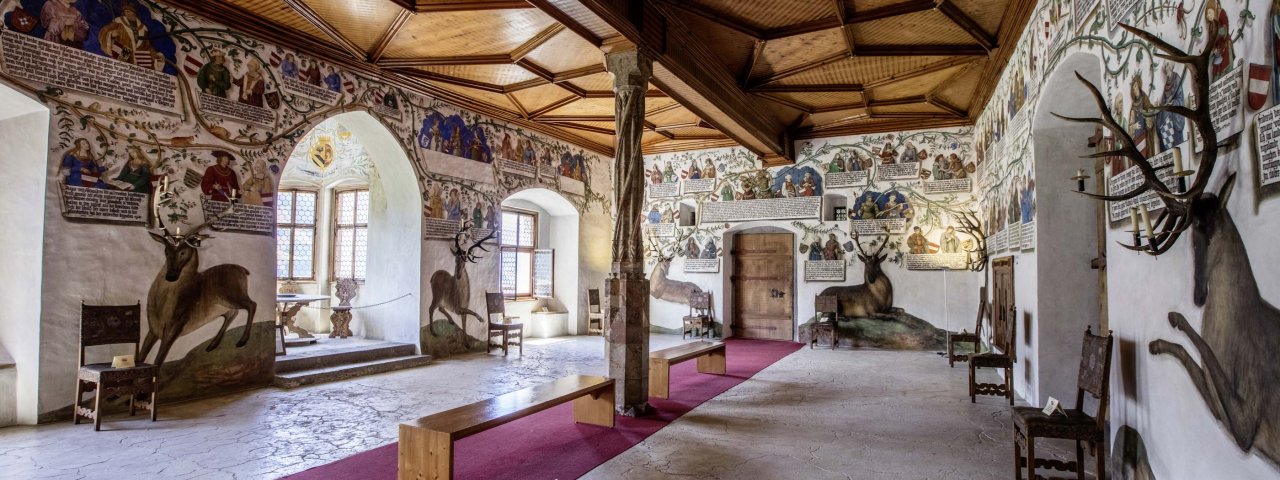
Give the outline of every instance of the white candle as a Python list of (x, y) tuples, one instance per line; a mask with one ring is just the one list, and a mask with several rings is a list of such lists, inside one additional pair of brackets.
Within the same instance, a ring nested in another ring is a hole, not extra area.
[(181, 235), (181, 231), (180, 227), (176, 227), (175, 232), (176, 235)]
[(162, 190), (167, 191), (169, 186), (169, 177), (166, 175), (163, 180), (163, 185)]
[(1085, 176), (1085, 172), (1084, 169), (1079, 169), (1076, 176), (1081, 178)]
[(1139, 225), (1139, 219), (1138, 217), (1139, 213), (1137, 207), (1130, 207), (1130, 215), (1132, 223), (1132, 232), (1136, 233), (1140, 232)]
[(1141, 212), (1143, 224), (1146, 236), (1150, 237), (1154, 237), (1153, 231), (1150, 219), (1150, 215), (1148, 210), (1145, 204), (1141, 206)]
[(1184, 171), (1181, 152), (1179, 148), (1175, 147), (1173, 151), (1173, 163), (1174, 173), (1177, 174)]

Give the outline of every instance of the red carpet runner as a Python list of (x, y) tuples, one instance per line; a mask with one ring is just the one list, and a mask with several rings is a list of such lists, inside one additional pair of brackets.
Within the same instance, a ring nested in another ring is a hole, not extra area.
[[(730, 338), (726, 340), (727, 375), (700, 374), (696, 372), (696, 362), (692, 360), (673, 366), (671, 374), (671, 398), (666, 400), (650, 397), (649, 402), (657, 412), (643, 418), (617, 417), (615, 429), (575, 423), (572, 418), (572, 403), (566, 403), (457, 441), (455, 453), (455, 479), (570, 479), (580, 477), (592, 469), (635, 445), (687, 412), (738, 384), (801, 347), (798, 343)], [(292, 480), (362, 479), (395, 480), (397, 471), (397, 444), (393, 443), (287, 477)]]

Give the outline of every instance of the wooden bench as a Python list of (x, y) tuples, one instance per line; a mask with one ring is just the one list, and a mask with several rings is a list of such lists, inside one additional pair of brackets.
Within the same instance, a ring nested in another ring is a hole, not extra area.
[(725, 346), (723, 342), (716, 342), (700, 341), (681, 345), (661, 350), (650, 352), (649, 361), (649, 395), (664, 399), (669, 398), (670, 366), (690, 359), (697, 358), (697, 371), (701, 373), (726, 374), (726, 361)]
[(573, 400), (574, 421), (609, 427), (614, 427), (615, 380), (599, 376), (572, 375), (547, 383), (512, 392), (479, 402), (423, 417), (413, 422), (401, 424), (399, 429), (398, 478), (402, 480), (442, 480), (452, 478), (454, 461), (453, 443), (457, 440)]

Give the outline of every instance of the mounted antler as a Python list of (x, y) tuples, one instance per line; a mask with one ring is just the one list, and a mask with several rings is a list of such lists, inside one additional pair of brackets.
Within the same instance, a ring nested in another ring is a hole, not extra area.
[(474, 263), (481, 258), (473, 252), (477, 249), (487, 252), (491, 252), (483, 246), (483, 243), (497, 236), (498, 230), (496, 229), (491, 230), (489, 234), (483, 238), (473, 243), (464, 250), (461, 244), (461, 240), (465, 235), (474, 226), (464, 223), (463, 227), (455, 236), (452, 251), (454, 255), (460, 257), (467, 262)]
[(1064, 116), (1052, 114), (1066, 121), (1099, 124), (1112, 131), (1119, 141), (1119, 149), (1082, 156), (1089, 159), (1114, 156), (1124, 156), (1138, 166), (1144, 178), (1144, 184), (1124, 194), (1108, 195), (1079, 192), (1090, 197), (1109, 202), (1133, 199), (1149, 191), (1155, 191), (1166, 207), (1152, 225), (1152, 235), (1147, 246), (1120, 244), (1129, 250), (1144, 251), (1152, 255), (1159, 255), (1169, 250), (1179, 237), (1191, 224), (1191, 204), (1202, 196), (1216, 164), (1218, 149), (1233, 146), (1238, 136), (1219, 143), (1213, 124), (1209, 104), (1209, 66), (1218, 34), (1216, 28), (1205, 28), (1208, 36), (1204, 49), (1198, 54), (1191, 55), (1149, 33), (1121, 22), (1120, 26), (1137, 37), (1145, 40), (1164, 53), (1156, 53), (1156, 57), (1187, 65), (1191, 75), (1192, 87), (1197, 104), (1194, 109), (1183, 106), (1169, 105), (1150, 106), (1150, 110), (1175, 114), (1190, 119), (1196, 133), (1204, 140), (1203, 150), (1200, 154), (1200, 168), (1195, 181), (1186, 192), (1174, 192), (1158, 178), (1157, 171), (1166, 167), (1155, 167), (1146, 156), (1142, 154), (1133, 138), (1118, 123), (1098, 88), (1077, 72), (1076, 78), (1086, 86), (1094, 98), (1102, 117), (1093, 118)]
[(155, 225), (161, 231), (156, 234), (163, 238), (165, 242), (176, 245), (181, 242), (193, 247), (199, 247), (202, 241), (213, 237), (200, 233), (211, 227), (215, 230), (221, 230), (216, 224), (235, 213), (239, 198), (233, 191), (227, 208), (211, 218), (207, 217), (204, 222), (194, 227), (186, 234), (180, 234), (180, 227), (173, 232), (169, 231), (160, 213), (160, 209), (164, 200), (171, 198), (173, 194), (168, 190), (167, 182), (163, 182), (153, 195), (153, 202), (152, 206)]
[[(863, 248), (860, 240), (860, 236), (855, 228), (852, 232), (854, 243), (861, 256), (868, 258), (878, 258), (885, 249), (889, 243), (889, 239), (886, 237), (881, 243), (879, 247), (874, 254), (869, 255)], [(887, 235), (888, 231), (886, 226), (885, 230)]]
[(985, 270), (988, 259), (986, 240), (986, 236), (982, 228), (982, 223), (974, 211), (967, 211), (965, 212), (953, 212), (953, 218), (958, 222), (960, 231), (971, 237), (975, 240), (975, 245), (973, 249), (968, 250), (968, 253), (976, 253), (978, 257), (975, 262), (968, 263), (968, 269), (972, 271), (979, 272)]

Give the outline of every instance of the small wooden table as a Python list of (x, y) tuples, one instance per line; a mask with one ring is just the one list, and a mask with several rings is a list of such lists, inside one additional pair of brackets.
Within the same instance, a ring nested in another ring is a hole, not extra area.
[(726, 374), (726, 359), (725, 346), (723, 342), (714, 342), (702, 341), (689, 343), (661, 350), (650, 352), (649, 361), (649, 395), (664, 399), (669, 398), (670, 366), (697, 357), (697, 371), (701, 373)]
[[(314, 335), (306, 330), (295, 325), (294, 318), (299, 310), (305, 305), (312, 302), (331, 299), (326, 295), (292, 294), (277, 294), (276, 301), (279, 305), (279, 320), (282, 327), (282, 337), (285, 329), (298, 335), (300, 340), (292, 342), (292, 344), (310, 344), (316, 342)], [(291, 343), (286, 342), (282, 339), (282, 343)]]
[(547, 383), (523, 389), (421, 418), (413, 422), (401, 424), (399, 429), (398, 478), (402, 480), (435, 479), (452, 479), (454, 465), (453, 444), (457, 440), (573, 400), (574, 421), (613, 428), (614, 424), (615, 392), (613, 379), (597, 376), (572, 375)]

